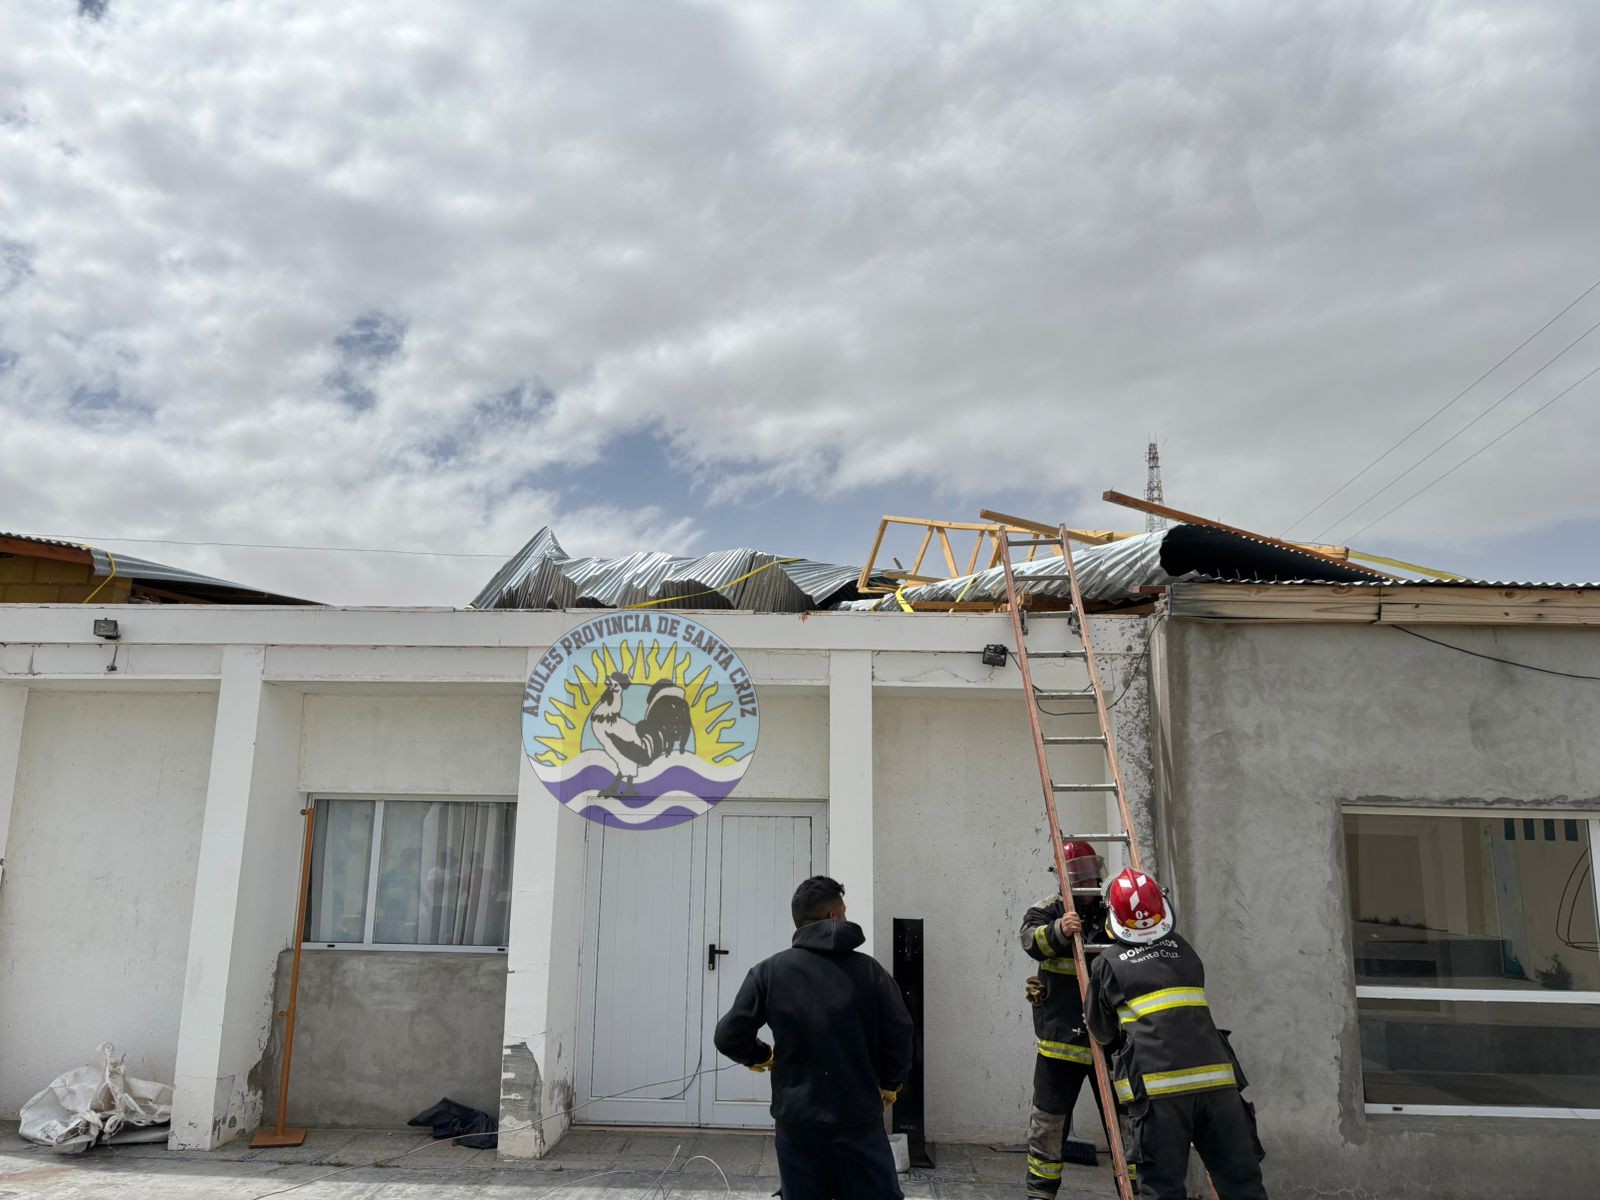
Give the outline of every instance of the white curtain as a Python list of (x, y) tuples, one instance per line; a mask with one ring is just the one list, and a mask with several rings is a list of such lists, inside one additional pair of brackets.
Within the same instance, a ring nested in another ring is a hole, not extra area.
[(331, 943), (359, 943), (364, 939), (368, 883), (375, 804), (371, 801), (341, 800), (316, 803), (313, 864), (306, 934), (307, 941)]
[(503, 803), (385, 801), (382, 823), (379, 892), (372, 941), (382, 944), (498, 946), (505, 944), (509, 903), (513, 807)]

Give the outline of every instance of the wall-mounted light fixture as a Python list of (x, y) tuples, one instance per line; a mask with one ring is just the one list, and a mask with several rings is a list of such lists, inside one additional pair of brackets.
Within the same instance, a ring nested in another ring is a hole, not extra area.
[(981, 653), (981, 659), (984, 665), (991, 667), (1003, 667), (1007, 665), (1009, 650), (1004, 644), (986, 644)]
[(119, 640), (120, 636), (119, 623), (117, 619), (98, 618), (93, 621), (93, 632), (95, 636), (110, 641)]

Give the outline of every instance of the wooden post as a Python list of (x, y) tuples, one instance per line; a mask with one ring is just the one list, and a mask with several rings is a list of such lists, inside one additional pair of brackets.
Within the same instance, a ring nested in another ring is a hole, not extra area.
[(275, 1128), (270, 1131), (258, 1131), (250, 1142), (251, 1148), (297, 1146), (304, 1143), (308, 1132), (305, 1128), (286, 1129), (286, 1116), (297, 1006), (297, 997), (307, 900), (309, 891), (314, 829), (314, 802), (309, 801), (302, 811), (304, 818), (303, 847), (293, 940), (291, 976), (287, 1008), (276, 1015), (286, 1018), (282, 1068), (280, 1075)]

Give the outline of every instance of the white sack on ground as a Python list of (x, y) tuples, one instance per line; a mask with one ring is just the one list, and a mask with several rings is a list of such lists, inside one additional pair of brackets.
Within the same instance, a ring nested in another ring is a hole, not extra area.
[(124, 1059), (109, 1042), (98, 1046), (101, 1061), (65, 1072), (21, 1107), (19, 1133), (27, 1139), (67, 1153), (80, 1153), (97, 1142), (109, 1140), (126, 1127), (147, 1127), (171, 1121), (172, 1086), (125, 1076)]

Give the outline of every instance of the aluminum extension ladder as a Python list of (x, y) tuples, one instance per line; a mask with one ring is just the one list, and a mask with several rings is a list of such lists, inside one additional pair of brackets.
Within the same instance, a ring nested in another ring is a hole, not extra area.
[[(1070, 886), (1064, 855), (1064, 840), (1080, 840), (1099, 846), (1110, 843), (1125, 845), (1129, 866), (1139, 870), (1141, 865), (1099, 672), (1084, 617), (1081, 596), (1065, 523), (1054, 529), (1009, 518), (1012, 527), (1032, 530), (1035, 536), (1019, 539), (1006, 531), (1006, 553), (1001, 555), (1007, 603), (1042, 788), (1057, 877), (1066, 911), (1077, 912), (1075, 897), (1100, 897), (1100, 888)], [(1035, 612), (1031, 619), (1065, 620), (1076, 639), (1079, 649), (1030, 652), (1027, 645), (1028, 619), (1009, 550), (1022, 547), (1032, 552), (1041, 546), (1058, 550), (1066, 571), (1061, 574), (1028, 574), (1021, 582), (1023, 587), (1035, 581), (1065, 581), (1069, 584), (1070, 608), (1064, 611)], [(1110, 832), (1061, 832), (1056, 804), (1058, 794), (1113, 794), (1122, 829)], [(1105, 1055), (1093, 1037), (1089, 1041), (1101, 1111), (1104, 1115), (1120, 1200), (1135, 1200)], [(1103, 748), (1110, 783), (1055, 783), (1047, 751), (1051, 746), (1092, 746)], [(1100, 733), (1091, 735), (1045, 734), (1040, 718), (1053, 716), (1039, 702), (1092, 699)], [(1031, 659), (1083, 659), (1090, 686), (1071, 690), (1037, 690), (1032, 679)], [(1080, 991), (1087, 998), (1089, 971), (1082, 935), (1073, 938), (1073, 954)]]

